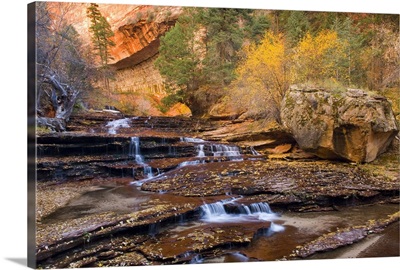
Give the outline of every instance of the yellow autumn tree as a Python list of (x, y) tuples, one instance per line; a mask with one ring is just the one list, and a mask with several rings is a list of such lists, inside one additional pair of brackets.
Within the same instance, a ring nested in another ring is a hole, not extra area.
[(329, 79), (335, 79), (339, 77), (339, 73), (345, 74), (347, 70), (342, 70), (343, 65), (342, 64), (346, 57), (345, 48), (346, 47), (342, 40), (340, 41), (336, 32), (331, 30), (325, 30), (320, 32), (315, 36), (313, 36), (309, 33), (307, 33), (294, 49), (293, 60), (293, 74), (295, 74), (295, 82), (305, 82), (310, 81), (314, 82)]
[(289, 69), (287, 68), (288, 59), (283, 35), (267, 31), (261, 42), (258, 46), (251, 44), (243, 49), (245, 57), (236, 70), (237, 78), (233, 85), (232, 93), (231, 97), (234, 104), (237, 104), (240, 109), (246, 111), (251, 115), (259, 115), (265, 117), (271, 117), (279, 120), (280, 103), (290, 83)]

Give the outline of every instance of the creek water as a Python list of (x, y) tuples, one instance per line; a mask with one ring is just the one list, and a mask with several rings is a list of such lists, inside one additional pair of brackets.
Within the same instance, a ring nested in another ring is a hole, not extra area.
[[(292, 251), (297, 246), (313, 240), (320, 235), (334, 231), (339, 228), (363, 224), (371, 219), (383, 218), (399, 210), (398, 206), (394, 204), (358, 206), (346, 208), (340, 211), (311, 213), (297, 213), (289, 212), (279, 213), (278, 208), (275, 213), (267, 203), (255, 203), (248, 206), (239, 204), (234, 213), (230, 213), (226, 208), (227, 205), (234, 205), (239, 198), (225, 197), (207, 198), (207, 201), (220, 200), (212, 203), (205, 203), (204, 198), (187, 197), (143, 191), (138, 186), (132, 184), (113, 188), (101, 188), (97, 190), (88, 192), (70, 202), (68, 206), (59, 209), (46, 218), (43, 222), (48, 222), (73, 219), (90, 214), (112, 211), (119, 213), (128, 213), (146, 208), (149, 201), (156, 200), (160, 203), (182, 204), (192, 202), (201, 203), (201, 214), (197, 220), (187, 220), (183, 217), (163, 228), (151, 227), (148, 233), (153, 235), (178, 232), (182, 235), (187, 235), (197, 229), (201, 230), (205, 227), (215, 226), (223, 230), (233, 225), (243, 226), (243, 230), (254, 230), (255, 236), (247, 247), (224, 247), (224, 255), (205, 259), (199, 254), (192, 259), (190, 263), (210, 263), (260, 261), (268, 261), (281, 259)], [(364, 257), (373, 257), (398, 256), (400, 250), (393, 247), (399, 237), (398, 224), (397, 222), (390, 231), (376, 237), (388, 237), (386, 244), (369, 254), (362, 248), (356, 253), (346, 253), (346, 250), (358, 249), (355, 246), (347, 247), (314, 256), (310, 259), (322, 259), (361, 257), (364, 251)], [(260, 225), (267, 222), (271, 224), (266, 229), (259, 230)], [(114, 178), (113, 181), (130, 180), (126, 178)]]

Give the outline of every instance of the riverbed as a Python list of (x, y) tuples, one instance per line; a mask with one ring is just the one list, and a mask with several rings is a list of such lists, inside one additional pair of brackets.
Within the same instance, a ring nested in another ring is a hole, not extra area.
[[(103, 122), (100, 129), (91, 128), (84, 131), (42, 135), (38, 140), (37, 227), (37, 259), (40, 267), (81, 267), (207, 263), (367, 257), (398, 256), (399, 222), (393, 215), (399, 212), (399, 179), (367, 171), (362, 165), (308, 158), (294, 158), (273, 159), (251, 147), (247, 148), (222, 141), (209, 141), (198, 133), (188, 133), (190, 123), (182, 123), (149, 124), (152, 118), (132, 119)], [(333, 248), (310, 254), (303, 258), (295, 255), (297, 249), (325, 236), (344, 230), (350, 231), (361, 226), (367, 227), (350, 246), (347, 238)], [(185, 132), (179, 132), (178, 126), (185, 126)], [(133, 122), (141, 120), (136, 127), (132, 128)], [(369, 224), (374, 224), (373, 229), (368, 229)]]

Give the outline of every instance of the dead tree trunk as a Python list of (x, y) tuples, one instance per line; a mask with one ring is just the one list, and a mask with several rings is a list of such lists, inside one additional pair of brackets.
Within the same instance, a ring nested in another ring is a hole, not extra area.
[(67, 84), (61, 83), (59, 79), (57, 79), (55, 75), (44, 74), (46, 75), (42, 75), (43, 81), (45, 83), (49, 83), (52, 87), (52, 91), (50, 97), (53, 107), (56, 113), (54, 118), (42, 117), (38, 117), (37, 122), (38, 126), (42, 126), (49, 127), (51, 130), (59, 132), (66, 130), (66, 125), (73, 110), (75, 104), (79, 95), (80, 91), (75, 89), (71, 86)]
[(62, 119), (58, 118), (42, 117), (38, 117), (37, 120), (37, 125), (40, 127), (47, 127), (54, 131), (58, 132), (62, 132), (66, 130), (66, 122)]

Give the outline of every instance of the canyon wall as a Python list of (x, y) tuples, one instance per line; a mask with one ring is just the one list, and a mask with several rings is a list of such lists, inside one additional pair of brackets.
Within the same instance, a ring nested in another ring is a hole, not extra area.
[(172, 27), (181, 12), (181, 7), (164, 7), (142, 6), (131, 10), (125, 15), (123, 20), (119, 22), (118, 27), (114, 30), (115, 36), (112, 38), (116, 45), (110, 51), (113, 58), (112, 66), (117, 69), (115, 79), (110, 83), (111, 91), (118, 92), (132, 92), (146, 94), (156, 95), (161, 98), (166, 95), (164, 86), (164, 82), (159, 72), (155, 67), (154, 62), (157, 57), (158, 51), (160, 44), (160, 37)]
[(111, 48), (110, 52), (113, 58), (112, 64), (119, 69), (135, 65), (153, 56), (158, 52), (159, 42), (159, 38), (173, 26), (181, 12), (181, 7), (165, 7), (141, 6), (140, 8), (134, 9), (125, 15), (123, 20), (113, 27), (115, 36), (111, 39), (115, 42), (116, 46)]
[(110, 81), (110, 87), (117, 93), (147, 93), (154, 94), (162, 96), (166, 94), (164, 89), (163, 80), (160, 74), (156, 68), (155, 69), (154, 62), (157, 56), (153, 56), (135, 65), (121, 69), (117, 71), (114, 79)]
[[(158, 51), (160, 44), (160, 37), (166, 33), (175, 23), (182, 11), (182, 7), (138, 5), (111, 4), (99, 4), (98, 8), (101, 13), (108, 21), (114, 33), (112, 39), (116, 45), (109, 50), (112, 57), (110, 64), (115, 70), (115, 78), (110, 81), (110, 92), (120, 97), (116, 102), (122, 102), (120, 94), (150, 95), (156, 95), (159, 100), (166, 95), (163, 80), (159, 72), (154, 66), (154, 62), (157, 57)], [(86, 14), (87, 7), (89, 7), (90, 3), (61, 3), (51, 2), (47, 6), (54, 15), (55, 23), (63, 21), (73, 25), (79, 34), (84, 46), (91, 47), (91, 38), (89, 30), (90, 25), (90, 21)], [(132, 97), (122, 101), (126, 104)], [(102, 82), (99, 82), (97, 86), (102, 87)]]

